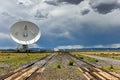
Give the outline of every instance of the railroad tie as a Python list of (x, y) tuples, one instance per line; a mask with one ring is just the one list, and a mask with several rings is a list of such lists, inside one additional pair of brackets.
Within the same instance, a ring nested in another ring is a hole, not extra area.
[(101, 80), (107, 80), (105, 78), (100, 75), (96, 72), (92, 72), (92, 74), (96, 77)]
[(16, 78), (22, 74), (30, 69), (31, 68), (24, 68), (26, 69), (22, 69), (14, 74), (3, 80), (12, 80)]
[(119, 78), (120, 78), (120, 75), (114, 72), (110, 72), (111, 74)]
[(31, 76), (33, 77), (29, 80), (38, 80), (39, 79), (41, 74), (45, 69), (45, 67), (41, 68), (40, 68), (35, 72), (34, 76)]
[(33, 68), (23, 74), (15, 79), (13, 80), (24, 80), (28, 77), (37, 69), (39, 68), (37, 67), (33, 67)]
[(94, 80), (93, 76), (92, 76), (87, 72), (85, 72), (84, 75), (87, 79), (88, 80)]
[(119, 80), (119, 79), (105, 72), (98, 72), (99, 74), (110, 80)]
[(79, 67), (78, 66), (78, 70), (83, 73), (85, 72)]

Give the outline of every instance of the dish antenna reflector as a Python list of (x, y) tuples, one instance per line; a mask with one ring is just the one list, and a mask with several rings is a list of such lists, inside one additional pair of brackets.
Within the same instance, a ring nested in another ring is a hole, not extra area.
[(15, 25), (14, 23), (10, 29), (10, 35), (13, 40), (21, 45), (22, 45), (24, 51), (27, 51), (28, 49), (28, 45), (31, 44), (32, 44), (38, 41), (41, 35), (41, 33), (39, 29), (36, 24), (33, 23), (28, 21), (19, 21), (21, 22), (16, 22)]

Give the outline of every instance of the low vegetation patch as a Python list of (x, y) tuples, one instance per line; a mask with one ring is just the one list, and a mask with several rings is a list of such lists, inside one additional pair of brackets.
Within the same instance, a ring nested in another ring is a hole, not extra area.
[(58, 69), (61, 69), (61, 65), (59, 63), (57, 66)]
[(95, 62), (99, 62), (99, 60), (97, 59), (86, 56), (84, 56), (78, 53), (71, 53), (71, 55), (77, 57), (79, 59), (88, 60), (86, 61)]
[(40, 59), (50, 54), (51, 53), (35, 53), (29, 54), (29, 56), (25, 53), (0, 53), (0, 63), (9, 65), (11, 69), (12, 68), (17, 68), (21, 65), (34, 60)]
[(120, 60), (120, 54), (111, 53), (105, 54), (106, 53), (102, 53), (98, 54), (91, 54), (94, 55), (104, 57), (116, 59)]
[(69, 65), (72, 66), (74, 65), (74, 60), (69, 60)]
[(103, 69), (110, 71), (120, 71), (120, 67), (115, 65), (114, 65), (110, 64), (112, 65), (102, 66)]
[(2, 66), (0, 66), (0, 69), (4, 69), (4, 67)]

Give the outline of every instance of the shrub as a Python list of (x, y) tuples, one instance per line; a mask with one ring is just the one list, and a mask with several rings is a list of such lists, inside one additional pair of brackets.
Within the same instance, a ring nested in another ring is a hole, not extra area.
[(74, 62), (73, 60), (70, 60), (69, 63), (70, 66), (73, 66)]
[(96, 62), (100, 61), (96, 59), (95, 62)]
[(61, 65), (59, 63), (57, 66), (58, 69), (61, 69)]
[(9, 59), (11, 57), (8, 56), (7, 58)]
[(110, 68), (111, 69), (113, 69), (113, 65), (111, 63)]
[(85, 59), (84, 58), (80, 56), (79, 58), (81, 59)]

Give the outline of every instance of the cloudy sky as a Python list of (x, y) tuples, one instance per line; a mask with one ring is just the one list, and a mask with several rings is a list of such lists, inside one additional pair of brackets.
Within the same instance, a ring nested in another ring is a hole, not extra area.
[(0, 47), (1, 49), (6, 48), (16, 48), (17, 44), (10, 38), (9, 34), (9, 30), (12, 25), (16, 22), (24, 20), (25, 21), (30, 21), (38, 25), (42, 33), (41, 37), (37, 43), (31, 46), (35, 47), (36, 46), (42, 48), (85, 48), (92, 47), (97, 48), (95, 47), (101, 48), (105, 47), (104, 48), (108, 47), (112, 48), (116, 48), (120, 47), (120, 0), (4, 0), (0, 2)]

